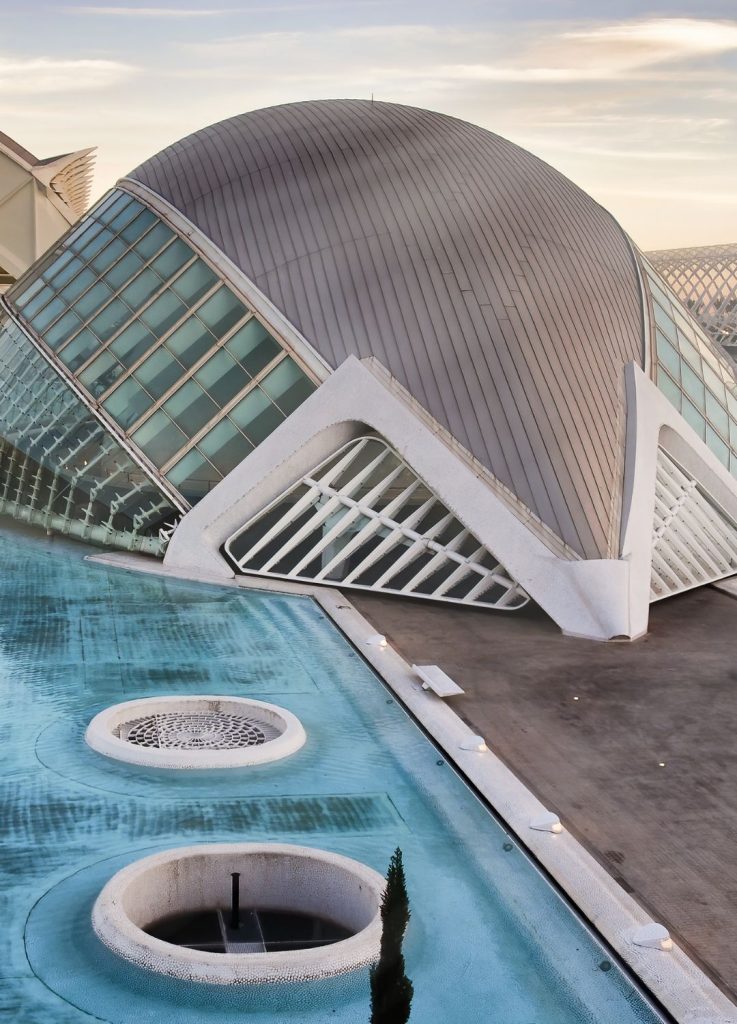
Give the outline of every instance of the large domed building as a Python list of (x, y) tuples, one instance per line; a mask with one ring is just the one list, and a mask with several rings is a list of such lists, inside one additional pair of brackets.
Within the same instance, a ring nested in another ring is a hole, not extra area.
[(15, 285), (3, 300), (0, 377), (7, 401), (0, 412), (0, 512), (107, 545), (160, 554), (171, 567), (212, 575), (256, 574), (510, 611), (534, 600), (568, 633), (602, 639), (640, 636), (647, 628), (649, 602), (737, 572), (737, 385), (731, 363), (696, 323), (611, 215), (565, 177), (529, 153), (490, 132), (444, 115), (387, 103), (333, 100), (290, 104), (245, 114), (196, 132), (135, 169)]

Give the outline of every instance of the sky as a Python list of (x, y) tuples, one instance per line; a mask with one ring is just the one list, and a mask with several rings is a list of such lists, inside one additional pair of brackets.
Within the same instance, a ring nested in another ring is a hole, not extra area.
[(0, 129), (40, 157), (98, 146), (94, 198), (149, 156), (192, 131), (232, 115), (274, 104), (316, 98), (371, 97), (437, 110), (479, 124), (527, 148), (563, 172), (610, 210), (645, 250), (737, 241), (737, 0), (616, 0), (263, 0), (253, 3), (195, 0), (103, 3), (2, 0), (0, 15)]

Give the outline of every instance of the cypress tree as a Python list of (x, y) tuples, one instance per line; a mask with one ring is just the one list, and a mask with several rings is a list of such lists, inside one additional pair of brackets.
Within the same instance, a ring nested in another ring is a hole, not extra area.
[(405, 1024), (409, 1019), (414, 986), (406, 975), (402, 944), (410, 914), (401, 850), (398, 846), (391, 858), (386, 878), (387, 882), (383, 895), (381, 908), (382, 930), (379, 961), (371, 970), (371, 1024)]

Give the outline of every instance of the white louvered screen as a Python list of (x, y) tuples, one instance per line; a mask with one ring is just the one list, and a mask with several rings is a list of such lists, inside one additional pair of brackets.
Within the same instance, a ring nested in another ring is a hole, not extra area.
[(658, 449), (651, 573), (651, 602), (688, 589), (737, 573), (737, 525), (708, 498), (695, 481), (678, 466), (664, 450)]
[(448, 510), (391, 447), (378, 437), (363, 437), (349, 443), (296, 484), (226, 541), (225, 550), (239, 571), (451, 602), (511, 610), (522, 607), (530, 599), (486, 547)]

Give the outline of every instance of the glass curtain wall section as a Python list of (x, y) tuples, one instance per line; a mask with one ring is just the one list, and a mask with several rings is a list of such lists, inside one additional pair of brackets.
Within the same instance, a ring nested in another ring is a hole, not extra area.
[(118, 189), (110, 194), (8, 293), (8, 299), (28, 327), (73, 374), (82, 388), (121, 428), (155, 468), (171, 482), (188, 503), (193, 504), (230, 471), (317, 387), (311, 378), (193, 248), (139, 200)]
[(104, 545), (161, 554), (163, 547), (158, 528), (176, 513), (168, 501), (7, 315), (0, 317), (0, 443), (0, 511), (22, 521)]
[(652, 302), (652, 323), (655, 342), (656, 364), (655, 370), (658, 387), (730, 472), (737, 478), (737, 381), (731, 363), (686, 312), (667, 286), (647, 262), (643, 260), (646, 280)]
[(733, 360), (737, 359), (737, 244), (731, 244), (662, 251), (649, 253), (648, 257), (659, 274), (664, 278), (710, 337), (724, 348)]
[(509, 610), (520, 608), (529, 601), (526, 593), (470, 531), (439, 500), (393, 449), (378, 437), (363, 437), (347, 444), (226, 541), (225, 552), (240, 572), (309, 580), (322, 583)]

